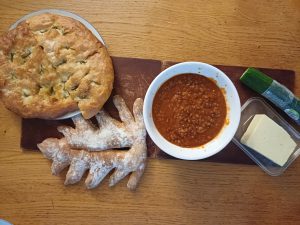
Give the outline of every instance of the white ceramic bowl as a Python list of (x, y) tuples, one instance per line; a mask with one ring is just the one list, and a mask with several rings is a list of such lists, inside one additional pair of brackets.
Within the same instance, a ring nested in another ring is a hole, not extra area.
[[(18, 24), (27, 19), (41, 14), (48, 13), (64, 16), (72, 18), (80, 22), (88, 29), (89, 29), (96, 38), (105, 45), (103, 38), (101, 36), (95, 28), (87, 21), (81, 17), (75, 14), (64, 10), (52, 9), (42, 9), (44, 10), (35, 11), (28, 14), (24, 16), (18, 20), (12, 25), (10, 26), (9, 30), (11, 30), (17, 27)], [(79, 110), (77, 110), (73, 112), (70, 112), (64, 115), (54, 119), (52, 120), (61, 120), (70, 118), (77, 115), (81, 113)]]
[[(147, 91), (144, 102), (143, 112), (145, 125), (148, 133), (151, 138), (158, 147), (168, 154), (179, 159), (194, 160), (203, 159), (211, 156), (221, 151), (232, 139), (239, 125), (241, 109), (239, 96), (234, 85), (228, 77), (220, 70), (215, 67), (205, 63), (197, 62), (183, 62), (170, 67), (160, 73), (153, 81), (150, 85)], [(202, 75), (214, 79), (217, 83), (217, 85), (225, 90), (225, 94), (224, 94), (227, 106), (227, 115), (226, 119), (228, 122), (223, 127), (219, 134), (212, 140), (204, 145), (193, 148), (186, 148), (175, 145), (165, 139), (158, 131), (154, 123), (152, 115), (152, 106), (155, 95), (161, 85), (169, 79), (177, 75), (186, 73), (190, 73)]]

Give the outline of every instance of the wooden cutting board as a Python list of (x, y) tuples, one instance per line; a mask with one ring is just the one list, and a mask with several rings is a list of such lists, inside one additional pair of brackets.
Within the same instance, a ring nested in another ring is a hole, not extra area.
[[(153, 60), (132, 58), (112, 57), (115, 71), (114, 89), (112, 95), (119, 94), (124, 98), (128, 106), (132, 109), (132, 106), (135, 99), (140, 97), (144, 98), (149, 85), (156, 76), (163, 70), (172, 65), (177, 64), (174, 62)], [(36, 119), (22, 119), (21, 149), (26, 150), (37, 150), (37, 144), (49, 137), (54, 137), (61, 138), (62, 136), (56, 129), (56, 127), (63, 124), (73, 126), (72, 119), (56, 121)], [(223, 163), (255, 164), (250, 158), (231, 141), (225, 148), (225, 149), (216, 155), (201, 161), (207, 161)], [(214, 65), (227, 74), (237, 88), (242, 104), (248, 99), (255, 96), (259, 95), (239, 82), (239, 78), (246, 69), (246, 67), (230, 66)], [(267, 69), (263, 69), (259, 69), (286, 86), (292, 91), (294, 90), (295, 75), (294, 71), (287, 70)], [(147, 138), (148, 156), (152, 158), (167, 159), (174, 159), (174, 158), (166, 154), (159, 149), (148, 136)], [(112, 116), (118, 119), (118, 111), (114, 108), (111, 97), (104, 107)], [(292, 124), (295, 125), (287, 116), (278, 109), (276, 109), (280, 114)]]

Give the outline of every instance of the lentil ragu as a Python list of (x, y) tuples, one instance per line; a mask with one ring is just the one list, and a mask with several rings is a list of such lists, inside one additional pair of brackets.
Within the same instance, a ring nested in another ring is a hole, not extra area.
[(197, 74), (180, 74), (168, 80), (160, 87), (155, 96), (152, 109), (153, 119), (156, 126), (161, 135), (174, 144), (184, 147), (197, 147), (207, 143), (208, 142), (218, 135), (224, 124), (227, 112), (226, 104), (224, 96), (221, 90), (213, 80)]

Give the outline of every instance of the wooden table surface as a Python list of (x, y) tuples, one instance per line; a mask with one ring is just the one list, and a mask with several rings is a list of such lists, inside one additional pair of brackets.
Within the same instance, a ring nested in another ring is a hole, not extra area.
[[(64, 175), (57, 177), (50, 175), (50, 162), (37, 152), (22, 152), (19, 146), (20, 134), (20, 118), (7, 110), (1, 104), (0, 109), (0, 217), (16, 224), (237, 224), (300, 224), (300, 159), (296, 160), (288, 170), (281, 177), (272, 177), (264, 173), (258, 166), (209, 163), (194, 161), (160, 160), (149, 160), (148, 167), (136, 192), (127, 191), (125, 179), (114, 188), (109, 188), (107, 178), (99, 188), (92, 190), (86, 190), (82, 182), (76, 185), (64, 187)], [(60, 0), (48, 1), (0, 0), (0, 33), (5, 32), (9, 26), (22, 16), (32, 11), (47, 8), (64, 9), (78, 14), (90, 21), (101, 34), (106, 42), (111, 55), (179, 61), (192, 60), (201, 61), (213, 64), (236, 65), (288, 69), (294, 70), (297, 74), (296, 85), (296, 94), (300, 96), (300, 0), (271, 0), (267, 1), (217, 0), (210, 1), (188, 0), (167, 1), (163, 0), (131, 1), (99, 1), (95, 0), (67, 1)]]

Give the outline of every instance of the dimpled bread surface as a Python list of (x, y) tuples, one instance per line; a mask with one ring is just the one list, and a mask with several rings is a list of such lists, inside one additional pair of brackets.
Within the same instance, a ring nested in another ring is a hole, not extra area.
[(98, 112), (109, 97), (111, 93), (113, 85), (114, 73), (111, 59), (105, 47), (86, 27), (76, 20), (66, 17), (47, 13), (32, 17), (22, 22), (14, 29), (9, 31), (0, 38), (0, 97), (6, 108), (25, 118), (38, 118), (51, 119), (56, 118), (65, 114), (79, 109), (85, 119), (91, 118)]

